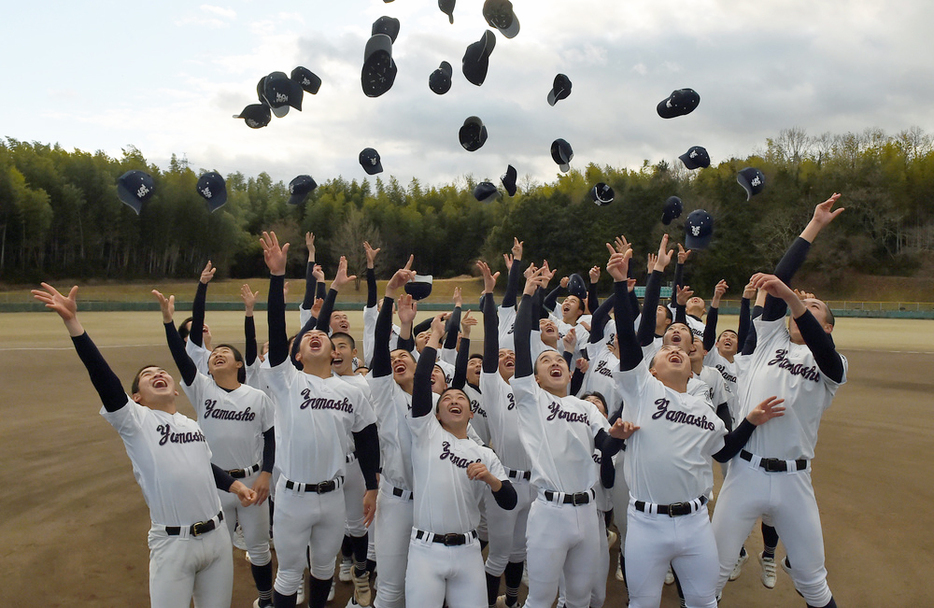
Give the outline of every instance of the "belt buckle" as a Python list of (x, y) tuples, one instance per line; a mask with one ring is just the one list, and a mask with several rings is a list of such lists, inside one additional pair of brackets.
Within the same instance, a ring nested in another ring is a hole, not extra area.
[(462, 535), (453, 533), (443, 535), (443, 542), (444, 546), (455, 546), (463, 544), (462, 539)]
[(200, 521), (193, 524), (191, 528), (191, 532), (192, 536), (198, 536), (206, 532), (205, 528), (208, 522)]
[(680, 515), (687, 514), (682, 512), (686, 510), (688, 514), (690, 511), (690, 507), (689, 503), (683, 502), (679, 502), (675, 503), (668, 504), (668, 517), (674, 517)]
[(580, 493), (572, 494), (572, 505), (577, 506), (589, 503), (589, 494), (586, 492), (582, 492)]
[(761, 463), (766, 472), (785, 472), (787, 469), (785, 462), (777, 459), (763, 459)]
[(329, 482), (322, 482), (315, 485), (315, 490), (317, 494), (321, 494), (329, 492), (332, 489), (328, 487)]

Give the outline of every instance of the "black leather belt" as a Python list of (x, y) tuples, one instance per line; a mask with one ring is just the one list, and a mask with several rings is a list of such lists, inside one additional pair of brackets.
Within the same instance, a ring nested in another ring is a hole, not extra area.
[(343, 477), (341, 476), (334, 479), (315, 484), (304, 484), (287, 480), (285, 484), (286, 489), (293, 490), (300, 492), (306, 492), (322, 494), (331, 492), (340, 487)]
[(438, 543), (448, 546), (458, 546), (466, 544), (470, 541), (478, 537), (477, 532), (473, 530), (465, 534), (459, 534), (455, 533), (449, 534), (436, 534), (420, 530), (416, 530), (416, 539), (420, 540), (430, 535), (431, 537), (431, 542)]
[[(217, 521), (214, 519), (198, 522), (189, 526), (188, 531), (190, 536), (197, 536), (214, 530), (220, 522), (224, 520), (223, 512), (219, 512), (216, 518)], [(174, 536), (180, 535), (183, 528), (180, 526), (167, 526), (164, 528), (167, 535)]]
[[(758, 466), (762, 468), (767, 472), (787, 472), (789, 469), (789, 463), (793, 463), (793, 468), (790, 470), (800, 471), (806, 469), (808, 464), (808, 459), (787, 460), (772, 458), (761, 458)], [(751, 462), (753, 458), (752, 454), (745, 450), (741, 450), (740, 457), (745, 460)]]
[(261, 465), (257, 463), (245, 469), (241, 469), (231, 470), (227, 471), (230, 476), (236, 479), (241, 479), (246, 477), (259, 470)]
[[(688, 515), (698, 510), (706, 504), (707, 500), (706, 496), (702, 496), (693, 501), (674, 503), (667, 505), (654, 505), (654, 509), (655, 513), (672, 517)], [(653, 511), (652, 505), (643, 501), (634, 501), (634, 506), (639, 512)]]
[(531, 477), (531, 471), (523, 471), (511, 469), (507, 469), (507, 474), (510, 479), (519, 479), (529, 481)]
[(413, 500), (413, 492), (408, 492), (397, 487), (393, 486), (392, 491), (393, 496), (403, 498), (408, 493), (408, 500)]
[[(561, 504), (570, 504), (576, 506), (588, 504), (594, 496), (593, 490), (573, 494), (567, 493), (563, 493), (563, 498), (558, 501)], [(543, 493), (546, 500), (553, 503), (562, 493), (549, 490), (545, 490)]]

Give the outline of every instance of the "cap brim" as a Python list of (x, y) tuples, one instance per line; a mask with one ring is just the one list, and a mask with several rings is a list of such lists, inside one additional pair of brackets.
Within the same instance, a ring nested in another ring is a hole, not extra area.
[(689, 249), (704, 249), (708, 247), (712, 238), (712, 234), (702, 237), (695, 237), (687, 233), (685, 235), (685, 247)]
[(363, 166), (366, 173), (370, 175), (374, 175), (382, 172), (383, 168), (380, 161), (376, 165), (372, 165), (368, 164)]
[(569, 171), (570, 167), (569, 163), (565, 163), (563, 164), (559, 164), (559, 168), (562, 172), (566, 172), (565, 173)]
[(553, 88), (548, 94), (547, 99), (548, 103), (550, 106), (554, 106), (558, 100), (556, 96), (555, 91)]
[(130, 207), (138, 215), (140, 215), (142, 204), (142, 202), (133, 195), (122, 183), (117, 183), (117, 192), (119, 200), (124, 204)]
[(286, 116), (289, 112), (291, 106), (287, 104), (277, 107), (270, 107), (272, 114), (279, 118)]
[(667, 103), (670, 98), (667, 98), (658, 103), (657, 107), (657, 111), (658, 115), (662, 118), (668, 119), (676, 117), (681, 115), (680, 111), (676, 108), (668, 107)]
[(303, 202), (307, 197), (309, 192), (301, 194), (294, 194), (290, 195), (288, 202), (289, 205), (297, 205)]
[(223, 206), (227, 203), (227, 193), (225, 189), (221, 193), (214, 196), (210, 199), (206, 199), (207, 204), (210, 211), (212, 213)]
[(520, 31), (520, 25), (518, 19), (513, 12), (513, 20), (511, 25), (507, 28), (497, 28), (506, 38), (511, 39), (515, 37)]

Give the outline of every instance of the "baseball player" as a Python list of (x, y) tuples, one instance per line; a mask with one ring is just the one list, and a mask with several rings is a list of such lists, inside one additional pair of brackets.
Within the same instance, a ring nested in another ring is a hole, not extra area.
[(677, 306), (684, 306), (686, 314), (685, 322), (695, 336), (703, 337), (705, 328), (705, 324), (702, 318), (705, 312), (705, 303), (703, 299), (692, 294), (682, 302), (678, 302), (677, 295), (680, 287), (684, 287), (683, 270), (685, 264), (693, 250), (685, 250), (682, 244), (678, 243), (677, 261), (673, 284), (672, 298), (669, 308), (677, 313)]
[[(381, 248), (373, 248), (368, 241), (363, 242), (367, 263), (366, 275), (367, 291), (367, 302), (363, 310), (364, 328), (363, 340), (364, 360), (364, 365), (371, 366), (374, 349), (375, 324), (379, 313), (377, 283), (375, 275), (375, 262)], [(400, 327), (391, 326), (390, 339), (390, 350), (396, 349)]]
[(259, 595), (255, 605), (260, 608), (272, 605), (272, 568), (269, 544), (269, 510), (264, 503), (269, 494), (269, 484), (274, 463), (275, 447), (272, 403), (263, 391), (245, 385), (245, 366), (239, 351), (230, 345), (219, 345), (212, 350), (208, 361), (210, 376), (201, 374), (185, 351), (185, 347), (173, 323), (174, 295), (167, 298), (157, 290), (152, 291), (160, 303), (168, 346), (183, 378), (182, 388), (195, 409), (199, 423), (212, 449), (212, 462), (252, 488), (257, 494), (257, 503), (246, 508), (225, 494), (220, 496), (229, 532), (233, 534), (235, 522), (242, 528), (253, 576)]
[(516, 318), (515, 333), (515, 373), (510, 382), (514, 393), (519, 416), (520, 439), (531, 457), (531, 482), (537, 489), (536, 497), (530, 509), (527, 526), (529, 594), (525, 605), (529, 608), (550, 607), (556, 598), (560, 575), (564, 573), (567, 586), (566, 596), (568, 608), (584, 608), (589, 605), (593, 572), (596, 568), (599, 531), (592, 487), (597, 481), (597, 471), (592, 459), (594, 448), (599, 445), (605, 458), (612, 458), (632, 429), (619, 420), (612, 428), (593, 404), (567, 394), (570, 374), (566, 360), (555, 350), (545, 350), (532, 362), (530, 337), (533, 321), (536, 317), (532, 297), (538, 287), (544, 287), (552, 274), (546, 266), (530, 271)]
[[(810, 473), (820, 419), (838, 389), (846, 380), (847, 360), (835, 350), (831, 335), (834, 319), (826, 303), (816, 299), (800, 300), (787, 284), (803, 261), (815, 237), (844, 210), (833, 208), (840, 195), (836, 193), (816, 207), (811, 220), (780, 261), (774, 275), (753, 275), (754, 285), (768, 293), (762, 316), (754, 321), (757, 342), (751, 356), (739, 358), (739, 399), (741, 412), (747, 410), (752, 401), (767, 392), (783, 394), (790, 415), (754, 438), (732, 463), (723, 485), (714, 516), (714, 528), (720, 556), (720, 578), (718, 589), (722, 589), (734, 565), (736, 556), (755, 520), (762, 514), (769, 514), (788, 552), (782, 566), (790, 573), (797, 590), (811, 607), (833, 607), (837, 605), (827, 584), (820, 519)], [(784, 320), (786, 308), (790, 309), (792, 317), (786, 328)]]
[(77, 318), (76, 286), (65, 296), (45, 282), (41, 289), (32, 291), (33, 296), (60, 316), (103, 404), (100, 413), (120, 434), (132, 463), (134, 475), (149, 507), (152, 525), (149, 532), (151, 605), (156, 608), (187, 608), (192, 600), (197, 608), (211, 607), (229, 608), (231, 600), (233, 575), (230, 537), (227, 527), (220, 525), (224, 518), (216, 489), (223, 489), (236, 495), (244, 507), (255, 503), (256, 492), (211, 463), (211, 451), (198, 424), (177, 411), (175, 402), (177, 394), (174, 378), (158, 366), (146, 365), (135, 375), (129, 397)]
[[(270, 337), (268, 382), (275, 396), (276, 418), (280, 431), (276, 460), (281, 471), (276, 490), (276, 516), (274, 525), (277, 549), (278, 569), (274, 586), (275, 608), (293, 608), (304, 571), (306, 547), (310, 544), (311, 579), (309, 593), (309, 607), (323, 608), (331, 589), (335, 556), (339, 551), (343, 536), (345, 513), (343, 492), (336, 492), (343, 484), (349, 443), (352, 435), (368, 491), (375, 490), (378, 465), (378, 438), (374, 415), (362, 391), (331, 375), (333, 345), (325, 332), (317, 328), (297, 336), (294, 360), (303, 367), (299, 371), (288, 361), (289, 351), (285, 325), (285, 304), (282, 298), (282, 285), (289, 245), (280, 246), (275, 233), (264, 233), (261, 242), (270, 276), (267, 314)], [(346, 260), (342, 259), (331, 291), (336, 291), (353, 279), (346, 274)], [(375, 492), (367, 491), (364, 509), (368, 519), (373, 517)], [(357, 597), (358, 604), (369, 605), (369, 597)]]
[(209, 327), (204, 321), (205, 303), (208, 284), (216, 274), (216, 269), (209, 260), (201, 273), (192, 309), (192, 315), (184, 320), (179, 326), (179, 333), (185, 343), (186, 351), (194, 362), (199, 372), (208, 375), (208, 359), (210, 355), (212, 335)]
[(444, 328), (442, 314), (433, 319), (430, 337), (415, 371), (411, 416), (406, 419), (413, 433), (412, 459), (415, 488), (414, 512), (406, 575), (406, 606), (439, 606), (446, 600), (449, 607), (479, 608), (484, 605), (482, 556), (476, 530), (480, 517), (479, 507), (485, 486), (489, 486), (497, 505), (506, 510), (516, 507), (516, 495), (501, 464), (491, 449), (479, 445), (468, 437), (467, 429), (472, 413), (467, 395), (460, 389), (446, 389), (438, 401), (435, 417), (431, 415), (434, 401), (431, 389), (430, 368), (439, 348)]
[(706, 400), (688, 392), (688, 381), (693, 373), (685, 347), (665, 344), (646, 366), (633, 327), (633, 317), (626, 291), (626, 280), (631, 248), (621, 252), (607, 244), (612, 256), (606, 268), (616, 282), (615, 316), (620, 352), (620, 366), (617, 378), (625, 403), (622, 416), (638, 429), (628, 442), (624, 471), (630, 490), (626, 547), (626, 565), (630, 607), (659, 606), (666, 571), (671, 562), (683, 586), (687, 607), (716, 607), (716, 569), (713, 563), (718, 554), (706, 508), (708, 487), (705, 472), (710, 470), (708, 458), (725, 461), (737, 453), (746, 442), (756, 426), (782, 414), (781, 400), (773, 397), (765, 400), (750, 412), (743, 424), (729, 434)]

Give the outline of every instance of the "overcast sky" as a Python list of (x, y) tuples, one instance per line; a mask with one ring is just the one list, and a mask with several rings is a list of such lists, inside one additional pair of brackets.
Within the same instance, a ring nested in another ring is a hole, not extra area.
[[(561, 136), (574, 147), (573, 167), (583, 168), (589, 163), (636, 168), (644, 162), (673, 161), (692, 145), (705, 145), (714, 163), (760, 149), (783, 128), (797, 126), (814, 135), (880, 127), (891, 135), (915, 125), (934, 132), (934, 65), (931, 49), (934, 3), (927, 0), (776, 1), (720, 0), (512, 0), (522, 29), (513, 40), (498, 36), (486, 81), (481, 88), (467, 82), (460, 70), (464, 49), (487, 29), (480, 0), (457, 0), (453, 26), (433, 0), (281, 0), (277, 2), (218, 0), (204, 4), (174, 0), (5, 3), (0, 26), (1, 65), (0, 136), (122, 156), (121, 149), (134, 145), (153, 163), (165, 168), (172, 153), (187, 158), (192, 168), (256, 175), (263, 171), (283, 182), (306, 172), (320, 182), (339, 175), (349, 180), (367, 178), (356, 158), (363, 147), (378, 149), (386, 173), (406, 184), (415, 176), (425, 184), (443, 184), (466, 174), (496, 181), (509, 162), (538, 182), (553, 181), (558, 171), (549, 154), (550, 142)], [(231, 116), (255, 100), (257, 80), (272, 71), (288, 72), (300, 64), (316, 73), (324, 81), (317, 96), (305, 95), (302, 112), (293, 111), (262, 129), (253, 130)], [(379, 98), (366, 98), (359, 83), (364, 49), (373, 21), (384, 14), (401, 19), (401, 31), (392, 51), (399, 71), (393, 89)], [(702, 100), (693, 114), (669, 120), (659, 119), (654, 107), (674, 89), (695, 88)], [(487, 145), (472, 154), (459, 147), (457, 129), (469, 115), (479, 115), (489, 130)], [(427, 78), (443, 59), (454, 65), (453, 87), (444, 97), (430, 92)], [(552, 107), (545, 101), (556, 73), (566, 73), (574, 84), (571, 96)]]

